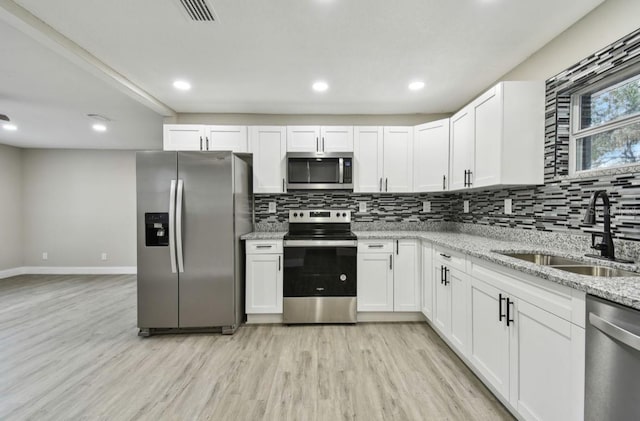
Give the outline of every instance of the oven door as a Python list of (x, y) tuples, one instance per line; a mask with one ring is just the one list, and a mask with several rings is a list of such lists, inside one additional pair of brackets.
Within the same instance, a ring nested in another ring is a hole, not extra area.
[(336, 246), (326, 245), (331, 242), (317, 242), (312, 240), (307, 242), (293, 241), (288, 243), (298, 243), (294, 246), (285, 244), (284, 251), (283, 297), (356, 297), (357, 275), (356, 271), (357, 263), (357, 248), (353, 246)]

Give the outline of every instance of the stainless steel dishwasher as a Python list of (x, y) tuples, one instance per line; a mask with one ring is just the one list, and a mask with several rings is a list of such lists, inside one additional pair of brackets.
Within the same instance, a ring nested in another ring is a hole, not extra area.
[(588, 295), (587, 298), (586, 359), (585, 420), (640, 420), (640, 311)]

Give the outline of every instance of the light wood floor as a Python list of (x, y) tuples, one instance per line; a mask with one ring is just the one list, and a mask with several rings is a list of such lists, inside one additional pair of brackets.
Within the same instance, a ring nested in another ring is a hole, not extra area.
[(159, 336), (144, 339), (136, 336), (136, 289), (134, 276), (23, 276), (0, 281), (0, 420), (133, 420), (335, 420), (344, 419), (377, 420), (480, 420), (513, 419), (508, 413), (425, 323), (361, 324), (355, 326), (244, 326), (232, 336), (213, 334)]

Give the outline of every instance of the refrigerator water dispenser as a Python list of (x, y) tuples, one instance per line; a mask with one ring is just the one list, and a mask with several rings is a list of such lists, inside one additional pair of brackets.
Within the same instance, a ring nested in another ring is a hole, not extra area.
[(148, 247), (165, 247), (169, 245), (169, 213), (145, 213), (145, 245)]

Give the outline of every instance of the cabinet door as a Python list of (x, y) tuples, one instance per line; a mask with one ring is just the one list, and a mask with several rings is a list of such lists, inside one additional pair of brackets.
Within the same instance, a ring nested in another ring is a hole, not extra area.
[(421, 125), (415, 127), (414, 136), (414, 192), (428, 192), (447, 191), (449, 168), (449, 128), (450, 124), (449, 119), (441, 120)]
[(416, 312), (421, 310), (420, 305), (421, 301), (420, 296), (420, 250), (418, 240), (396, 240), (394, 260), (394, 311), (399, 312)]
[(413, 192), (413, 127), (385, 127), (383, 141), (384, 179), (384, 192)]
[(323, 152), (353, 152), (354, 150), (353, 126), (326, 126), (321, 128), (320, 151)]
[(447, 275), (451, 292), (451, 335), (450, 340), (464, 355), (468, 355), (468, 347), (469, 343), (468, 339), (469, 321), (469, 299), (468, 301), (470, 283), (464, 274), (456, 270), (450, 270)]
[(321, 152), (320, 135), (320, 128), (317, 126), (287, 126), (287, 152)]
[(163, 150), (168, 151), (195, 151), (204, 150), (204, 126), (200, 125), (167, 124), (163, 126)]
[(385, 253), (359, 253), (357, 259), (357, 311), (369, 311), (390, 312), (394, 310), (393, 268), (392, 255)]
[(538, 420), (582, 420), (584, 381), (584, 330), (559, 317), (523, 300), (515, 300), (510, 309), (514, 323), (514, 330), (511, 336), (510, 387), (510, 402), (525, 419)]
[(502, 128), (502, 85), (499, 84), (477, 99), (473, 104), (475, 124), (475, 164), (474, 187), (479, 187), (498, 184), (501, 184), (501, 167), (502, 141), (503, 137)]
[(214, 126), (210, 125), (205, 127), (205, 139), (209, 151), (223, 151), (244, 152), (248, 152), (247, 126)]
[(251, 150), (253, 154), (253, 189), (254, 193), (281, 193), (285, 192), (285, 167), (286, 145), (285, 128), (278, 126), (255, 126), (250, 128), (250, 138)]
[(282, 258), (282, 254), (247, 254), (246, 259), (246, 314), (259, 314), (261, 313), (274, 314), (282, 313), (283, 287)]
[(383, 128), (373, 126), (371, 127), (355, 127), (354, 146), (354, 192), (358, 193), (373, 192), (381, 192), (383, 187)]
[[(470, 307), (472, 323), (471, 328), (469, 358), (474, 365), (482, 374), (505, 398), (509, 400), (509, 329), (506, 325), (506, 317), (499, 318), (500, 314), (506, 315), (506, 301), (507, 295), (495, 287), (477, 279), (471, 279), (471, 298)], [(502, 296), (503, 300), (499, 301)]]
[(447, 337), (450, 335), (451, 327), (451, 289), (450, 284), (446, 285), (442, 282), (443, 276), (442, 265), (434, 265), (433, 277), (435, 286), (434, 291), (435, 295), (434, 299), (433, 322), (436, 327), (440, 330), (443, 335)]
[(457, 190), (465, 188), (465, 179), (464, 172), (468, 170), (472, 171), (471, 181), (473, 181), (473, 171), (475, 170), (473, 166), (474, 158), (474, 127), (472, 107), (468, 106), (457, 113), (451, 118), (450, 133), (450, 179), (449, 190)]
[(433, 270), (432, 248), (429, 243), (423, 242), (421, 246), (422, 253), (421, 260), (421, 308), (422, 312), (428, 320), (433, 320), (434, 283)]

